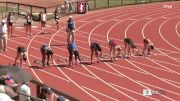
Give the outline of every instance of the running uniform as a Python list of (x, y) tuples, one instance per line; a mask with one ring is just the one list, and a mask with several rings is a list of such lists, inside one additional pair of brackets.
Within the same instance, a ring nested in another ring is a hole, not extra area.
[(20, 54), (21, 53), (23, 52), (24, 54), (25, 50), (24, 47), (20, 46), (18, 48), (17, 46), (17, 50)]
[(78, 52), (76, 43), (71, 43), (70, 46), (75, 56), (75, 57), (79, 56), (79, 52)]
[(114, 40), (110, 40), (109, 43), (109, 45), (113, 47), (117, 46), (117, 44)]
[(132, 48), (136, 48), (136, 47), (133, 41), (129, 38), (125, 38), (124, 41), (124, 43), (126, 43), (132, 47)]
[(45, 66), (45, 62), (46, 56), (47, 54), (47, 65), (49, 65), (49, 60), (50, 56), (54, 55), (53, 54), (52, 50), (47, 46), (49, 45), (44, 44), (46, 45), (42, 45), (41, 47), (42, 61), (43, 66)]
[(11, 26), (13, 25), (13, 16), (12, 15), (8, 17), (8, 25)]
[(32, 18), (28, 15), (26, 19), (27, 21), (27, 25), (31, 25), (32, 23)]
[(90, 48), (92, 49), (90, 50), (97, 51), (101, 51), (101, 47), (100, 46), (98, 43), (91, 43)]

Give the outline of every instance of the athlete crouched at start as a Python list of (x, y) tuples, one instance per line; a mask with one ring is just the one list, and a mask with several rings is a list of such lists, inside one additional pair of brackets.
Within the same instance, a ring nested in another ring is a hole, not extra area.
[[(91, 43), (90, 47), (91, 51), (91, 65), (93, 62), (92, 63), (94, 52), (97, 60), (97, 63), (99, 63), (102, 55), (102, 49), (98, 43), (94, 42), (95, 43)], [(99, 52), (99, 53), (98, 54), (98, 52)]]
[[(125, 48), (124, 49), (125, 54), (127, 52), (128, 57), (133, 56), (131, 55), (132, 53), (135, 54), (136, 48), (136, 46), (132, 40), (133, 39), (127, 38), (125, 38), (124, 41)], [(132, 52), (131, 53), (131, 51), (132, 51)]]
[(80, 55), (79, 54), (76, 43), (74, 42), (70, 42), (72, 43), (68, 44), (67, 49), (68, 47), (69, 55), (69, 66), (73, 65), (73, 53), (75, 57), (75, 65), (78, 65), (76, 64), (81, 63)]
[[(45, 67), (45, 61), (47, 66), (48, 65), (49, 67), (50, 64), (49, 63), (50, 57), (52, 61), (53, 57), (53, 53), (51, 49), (47, 44), (43, 44), (40, 48), (40, 49), (42, 56), (42, 66)], [(47, 57), (47, 62), (46, 59), (46, 55)]]
[(14, 64), (12, 65), (17, 66), (17, 60), (20, 56), (20, 65), (19, 65), (21, 68), (23, 59), (26, 64), (27, 56), (27, 54), (24, 47), (20, 46), (18, 46), (17, 49), (17, 54), (15, 58)]
[(116, 58), (118, 55), (119, 57), (121, 53), (121, 49), (120, 45), (119, 45), (114, 41), (116, 40), (111, 40), (107, 43), (109, 44), (110, 52), (110, 56), (112, 61), (114, 60), (118, 60)]

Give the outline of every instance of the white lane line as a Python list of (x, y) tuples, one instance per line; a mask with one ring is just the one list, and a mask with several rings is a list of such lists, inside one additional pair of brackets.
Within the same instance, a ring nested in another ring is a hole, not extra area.
[[(139, 93), (132, 90), (130, 90), (121, 86), (111, 83), (110, 82), (111, 85), (117, 87), (121, 89), (123, 89), (127, 91), (131, 92), (138, 95), (142, 96), (142, 93)], [(153, 100), (159, 101), (161, 101), (154, 98), (147, 96), (143, 96)]]
[(171, 80), (164, 78), (163, 79), (165, 80), (173, 83), (178, 84), (180, 85), (180, 82), (178, 82)]
[[(152, 20), (145, 24), (142, 29), (142, 35), (144, 39), (145, 37), (145, 32), (144, 31), (147, 25), (148, 25), (159, 18), (161, 17), (159, 17), (157, 18)], [(175, 61), (179, 63), (180, 61), (179, 61), (168, 55), (163, 52), (157, 48), (155, 49), (160, 52), (162, 54), (166, 56)], [(166, 14), (168, 15), (172, 14), (171, 12), (170, 14)]]
[[(100, 101), (100, 100), (93, 95), (88, 92), (79, 85), (73, 80), (68, 76), (57, 66), (56, 68), (67, 78), (75, 85), (80, 89), (90, 96), (95, 100)], [(54, 64), (57, 65), (55, 61), (53, 59)]]
[(142, 71), (140, 71), (133, 69), (123, 66), (113, 63), (109, 63), (109, 64), (123, 68), (124, 68), (131, 71), (137, 72), (143, 74), (148, 75), (148, 74)]
[(131, 62), (139, 64), (144, 66), (153, 68), (158, 69), (162, 71), (173, 73), (171, 72), (173, 71), (169, 71), (165, 69), (163, 69), (153, 66), (142, 63), (131, 60), (130, 59)]
[(180, 67), (180, 65), (173, 64), (168, 62), (161, 61), (156, 59), (152, 59), (152, 60), (162, 63), (168, 64), (173, 66)]
[[(171, 18), (170, 18), (165, 21), (162, 23), (161, 24), (159, 28), (159, 34), (164, 41), (171, 46), (178, 50), (180, 50), (180, 48), (179, 48), (172, 44), (167, 40), (164, 38), (162, 34), (163, 34), (161, 30), (162, 28), (165, 24), (166, 23), (172, 19), (178, 17), (176, 16)], [(180, 61), (179, 60), (179, 62), (180, 62)]]
[(103, 71), (107, 73), (121, 77), (123, 77), (123, 76), (109, 71), (99, 68), (98, 68), (94, 66), (89, 65), (89, 67), (99, 70)]
[(136, 81), (142, 84), (144, 84), (152, 87), (157, 88), (164, 91), (174, 94), (180, 96), (180, 93), (177, 93), (163, 88), (152, 85), (141, 81)]
[(180, 73), (177, 72), (171, 69), (169, 69), (169, 68), (158, 63), (148, 57), (147, 58), (147, 59), (160, 66), (163, 68), (167, 69), (169, 71), (174, 73), (178, 75), (180, 75)]
[(94, 76), (103, 83), (110, 87), (116, 91), (122, 94), (132, 100), (136, 101), (138, 100), (132, 97), (117, 89), (102, 79), (100, 78), (88, 69), (87, 70), (87, 66), (86, 68), (85, 66), (81, 64), (81, 66)]
[(114, 98), (104, 94), (100, 93), (101, 92), (96, 91), (84, 86), (82, 86), (83, 88), (90, 91), (100, 95), (108, 98), (112, 100), (110, 101), (114, 100), (112, 101), (121, 101), (119, 100)]
[(180, 38), (180, 33), (178, 31), (178, 27), (180, 23), (179, 21), (176, 25), (175, 30), (178, 37)]

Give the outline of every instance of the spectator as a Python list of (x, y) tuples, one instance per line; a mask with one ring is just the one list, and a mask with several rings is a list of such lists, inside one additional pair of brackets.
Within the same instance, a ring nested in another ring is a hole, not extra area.
[(28, 30), (29, 30), (31, 37), (32, 35), (31, 30), (32, 20), (32, 16), (29, 12), (26, 17), (26, 34), (28, 34)]
[(0, 93), (0, 101), (15, 101), (11, 99), (8, 95), (4, 93)]
[(18, 46), (17, 49), (17, 54), (15, 58), (14, 64), (12, 65), (16, 66), (17, 64), (17, 60), (20, 56), (20, 68), (22, 65), (22, 61), (24, 60), (26, 64), (27, 56), (27, 54), (24, 47), (22, 46)]
[(53, 93), (51, 89), (52, 88), (50, 88), (46, 86), (41, 88), (40, 98), (45, 100), (48, 101), (53, 101), (53, 94), (51, 93)]
[(73, 61), (72, 57), (73, 59), (73, 53), (75, 57), (75, 63), (76, 65), (81, 61), (80, 58), (78, 50), (75, 42), (70, 42), (72, 43), (68, 44), (69, 58), (69, 66), (73, 65)]
[(72, 17), (73, 16), (69, 16), (69, 20), (67, 21), (67, 25), (66, 30), (68, 34), (67, 37), (67, 43), (69, 43), (75, 41), (75, 35), (74, 37), (75, 27), (75, 23)]
[(7, 32), (7, 26), (6, 21), (7, 20), (3, 19), (0, 25), (0, 52), (5, 51), (7, 51), (7, 39), (8, 41), (7, 37), (8, 39)]
[(117, 55), (120, 55), (121, 49), (121, 47), (114, 41), (116, 40), (111, 40), (108, 42), (110, 50), (110, 54), (111, 60), (118, 60), (116, 59)]
[[(25, 94), (30, 96), (31, 94), (31, 90), (29, 86), (28, 85), (29, 83), (28, 82), (24, 82), (23, 85), (22, 84), (19, 88), (18, 86), (18, 92)], [(27, 100), (30, 101), (30, 97), (23, 96), (21, 97), (24, 97), (19, 99), (23, 99), (27, 101)]]
[(49, 61), (51, 57), (51, 61), (53, 57), (53, 53), (50, 47), (46, 44), (42, 45), (41, 47), (42, 61), (42, 66), (45, 67), (45, 60), (47, 55), (47, 61), (46, 62), (48, 63), (46, 63), (49, 67)]
[[(100, 61), (100, 59), (102, 55), (102, 49), (99, 44), (94, 42), (95, 43), (91, 43), (90, 47), (91, 51), (91, 63), (92, 65), (92, 61), (94, 53), (95, 51), (96, 60), (97, 58), (97, 63), (101, 62)], [(99, 51), (100, 53), (101, 54), (98, 53)]]
[(13, 12), (12, 14), (10, 11), (7, 19), (8, 27), (8, 34), (12, 36), (13, 36), (12, 32), (13, 28), (13, 24), (15, 19), (13, 15), (12, 16)]
[(126, 54), (126, 51), (129, 58), (131, 55), (131, 49), (134, 55), (135, 52), (134, 52), (136, 48), (136, 47), (133, 41), (131, 41), (133, 40), (129, 38), (125, 38), (124, 41), (125, 48), (124, 51)]
[(54, 12), (54, 18), (56, 23), (57, 29), (58, 31), (59, 27), (59, 23), (61, 15), (60, 17), (60, 15), (59, 8), (56, 8)]
[(46, 13), (43, 12), (41, 16), (41, 23), (42, 33), (44, 34), (45, 33), (45, 29), (47, 18), (47, 17)]

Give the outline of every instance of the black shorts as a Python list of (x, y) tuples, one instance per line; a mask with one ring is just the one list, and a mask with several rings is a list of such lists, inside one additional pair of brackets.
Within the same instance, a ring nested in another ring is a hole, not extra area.
[(31, 25), (32, 23), (31, 22), (27, 22), (27, 25)]
[(25, 51), (24, 47), (20, 46), (16, 48), (18, 49), (17, 50), (19, 53), (24, 52), (25, 52)]
[(74, 51), (74, 55), (75, 57), (79, 57), (79, 52), (78, 51)]
[(9, 22), (8, 25), (11, 26), (14, 24), (11, 22)]
[(152, 45), (148, 46), (151, 48), (149, 49), (154, 49), (154, 46)]

